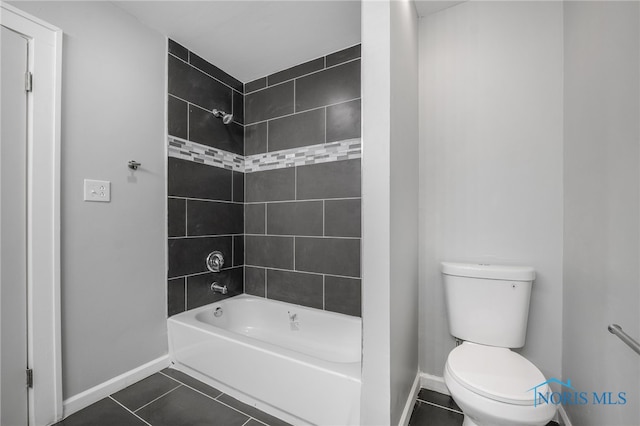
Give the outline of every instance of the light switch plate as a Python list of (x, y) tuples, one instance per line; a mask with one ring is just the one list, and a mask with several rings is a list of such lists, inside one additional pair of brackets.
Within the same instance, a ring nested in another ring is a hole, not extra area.
[(110, 183), (111, 182), (107, 181), (84, 179), (84, 201), (105, 202), (110, 202)]

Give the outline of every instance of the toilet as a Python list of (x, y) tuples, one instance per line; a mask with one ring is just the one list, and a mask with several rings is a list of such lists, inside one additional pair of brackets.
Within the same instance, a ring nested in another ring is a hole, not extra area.
[(528, 267), (485, 265), (442, 262), (442, 271), (450, 333), (462, 343), (449, 353), (444, 372), (444, 380), (453, 398), (464, 414), (463, 426), (544, 426), (555, 416), (556, 408), (553, 404), (536, 403), (533, 387), (543, 384), (535, 390), (543, 394), (549, 391), (545, 377), (533, 363), (510, 349), (524, 346), (528, 316), (531, 287), (535, 277), (535, 269)]

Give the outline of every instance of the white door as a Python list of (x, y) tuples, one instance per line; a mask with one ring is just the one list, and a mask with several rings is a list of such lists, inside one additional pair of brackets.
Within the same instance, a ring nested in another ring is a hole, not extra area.
[(25, 75), (28, 64), (28, 41), (22, 36), (2, 26), (0, 35), (1, 47), (0, 71), (1, 81), (0, 132), (0, 338), (0, 425), (28, 425), (28, 390), (26, 382), (27, 356), (27, 173), (27, 95), (25, 88)]

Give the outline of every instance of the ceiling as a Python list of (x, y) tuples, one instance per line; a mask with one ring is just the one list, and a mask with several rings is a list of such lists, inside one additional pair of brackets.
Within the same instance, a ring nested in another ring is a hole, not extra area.
[[(148, 26), (176, 41), (241, 81), (247, 82), (359, 43), (361, 39), (360, 0), (269, 0), (141, 1), (118, 0), (113, 2)], [(462, 1), (416, 0), (415, 4), (419, 15), (425, 16), (463, 2)]]
[(241, 81), (247, 82), (353, 45), (360, 42), (360, 2), (347, 0), (337, 1), (316, 1), (312, 0), (280, 1), (265, 0), (255, 1), (113, 1), (116, 5), (133, 15), (141, 22), (174, 40)]

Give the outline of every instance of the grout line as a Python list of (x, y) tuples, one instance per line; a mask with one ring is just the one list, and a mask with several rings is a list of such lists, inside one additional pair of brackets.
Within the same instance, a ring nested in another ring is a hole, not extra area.
[(307, 109), (296, 111), (297, 112), (282, 115), (263, 120), (256, 121), (254, 122), (248, 123), (245, 125), (253, 125), (271, 121), (278, 119), (284, 118), (303, 113), (321, 109), (330, 107), (359, 100), (361, 100), (361, 96), (358, 97), (338, 102), (329, 104)]
[(269, 151), (268, 144), (269, 146), (269, 120), (267, 120), (266, 123), (266, 153), (270, 152)]
[[(263, 222), (264, 228), (264, 234), (258, 234), (261, 235), (267, 235), (268, 233), (267, 225), (268, 223), (268, 211), (267, 204), (269, 203), (264, 203), (264, 224)], [(244, 235), (252, 235), (250, 234), (244, 233), (246, 234)]]
[(294, 197), (296, 201), (298, 198), (297, 189), (297, 185), (298, 175), (297, 177), (298, 167), (296, 166), (294, 166)]
[(442, 406), (438, 404), (428, 401), (423, 400), (421, 399), (417, 399), (417, 401), (439, 408), (453, 412), (464, 415), (463, 414), (461, 411), (460, 411), (447, 407)]
[(265, 298), (268, 298), (267, 293), (268, 288), (267, 279), (267, 269), (265, 268), (263, 268), (265, 273), (264, 276), (264, 290)]
[(295, 251), (296, 242), (296, 238), (297, 238), (294, 234), (293, 239), (293, 252), (292, 250), (293, 258), (293, 271), (296, 271), (296, 258), (295, 254), (296, 250)]
[(296, 110), (296, 93), (297, 79), (294, 78), (293, 81), (293, 107), (294, 115), (297, 111)]
[(128, 408), (113, 398), (114, 397), (109, 396), (108, 398), (109, 398), (117, 404), (124, 408), (127, 411), (143, 422), (147, 425), (152, 426), (152, 425), (140, 417)]
[(266, 271), (269, 270), (279, 271), (286, 272), (292, 272), (304, 274), (317, 275), (323, 276), (324, 275), (332, 277), (344, 278), (348, 279), (359, 280), (362, 278), (360, 277), (346, 276), (342, 275), (332, 274), (321, 273), (308, 271), (299, 271), (288, 269), (279, 268), (266, 266), (248, 264), (244, 266), (255, 268), (265, 269), (265, 278), (266, 276)]
[(323, 296), (322, 297), (322, 304), (323, 302), (322, 309), (325, 310), (326, 310), (325, 302), (326, 294), (326, 276), (327, 275), (323, 274), (323, 283), (322, 292)]
[[(326, 239), (351, 240), (361, 240), (361, 237), (352, 237), (334, 236), (312, 235), (288, 234), (259, 234), (245, 233), (245, 236), (268, 237), (298, 237), (303, 238)], [(170, 239), (179, 239), (182, 237), (170, 237)], [(199, 238), (197, 237), (188, 237), (191, 238)]]
[(198, 198), (188, 197), (169, 195), (168, 198), (171, 199), (178, 199), (196, 201), (213, 202), (229, 204), (237, 204), (241, 205), (245, 203), (241, 202), (232, 201), (224, 200), (218, 200), (212, 199)]
[(177, 384), (175, 387), (161, 395), (144, 405), (135, 410), (134, 413), (149, 405), (163, 397), (168, 394), (172, 392), (182, 386), (181, 384)]
[(188, 310), (187, 303), (188, 298), (187, 283), (187, 277), (185, 276), (186, 277), (182, 277), (184, 286), (184, 309), (185, 311)]
[[(211, 273), (213, 272), (206, 270), (208, 271), (197, 272), (197, 273), (181, 275), (172, 277), (168, 277), (168, 280), (171, 280), (181, 278), (186, 278), (198, 276)], [(244, 265), (238, 265), (240, 266), (222, 268), (219, 272), (229, 271), (233, 269), (236, 269), (243, 266)]]
[(362, 197), (343, 197), (341, 198), (334, 198), (324, 199), (320, 198), (312, 199), (287, 200), (277, 200), (257, 201), (247, 202), (244, 204), (251, 204), (274, 203), (283, 203), (300, 202), (319, 201), (323, 201), (327, 200), (330, 201), (353, 200), (358, 200)]
[(235, 238), (234, 237), (235, 235), (231, 237), (231, 266), (235, 265), (235, 262), (234, 257), (235, 257), (234, 242)]
[(326, 217), (326, 206), (325, 201), (327, 200), (322, 200), (322, 235), (326, 237), (325, 225)]
[(169, 240), (188, 239), (206, 238), (225, 237), (231, 237), (241, 235), (244, 233), (237, 233), (235, 234), (214, 234), (200, 235), (196, 235), (178, 236), (168, 237)]

